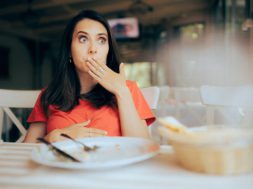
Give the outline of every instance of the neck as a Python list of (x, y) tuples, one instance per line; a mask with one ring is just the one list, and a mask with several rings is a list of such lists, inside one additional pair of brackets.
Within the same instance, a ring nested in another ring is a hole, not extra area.
[(87, 93), (92, 90), (92, 88), (97, 84), (97, 80), (96, 82), (88, 73), (78, 73), (78, 75), (80, 82), (80, 86), (81, 88), (80, 93), (83, 94)]

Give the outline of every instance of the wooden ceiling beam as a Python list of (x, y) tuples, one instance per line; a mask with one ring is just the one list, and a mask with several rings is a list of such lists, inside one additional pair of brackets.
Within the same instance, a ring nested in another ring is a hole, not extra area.
[[(63, 22), (74, 16), (74, 15), (85, 7), (81, 7), (77, 9), (72, 6), (68, 5), (76, 3), (84, 2), (84, 0), (51, 0), (49, 1), (40, 1), (36, 4), (33, 4), (33, 8), (41, 9), (44, 8), (48, 8), (56, 6), (61, 6), (66, 13), (65, 15), (42, 17), (38, 28), (32, 29), (26, 27), (22, 21), (4, 22), (6, 23), (0, 22), (3, 27), (1, 27), (0, 31), (11, 33), (22, 37), (34, 39), (39, 39), (40, 37), (53, 35), (56, 34), (61, 33), (64, 28), (66, 24)], [(152, 12), (140, 15), (139, 18), (142, 24), (145, 25), (159, 24), (162, 19), (169, 19), (187, 13), (198, 10), (205, 9), (210, 6), (210, 1), (202, 0), (161, 0), (157, 1), (153, 0), (145, 0), (145, 4), (146, 3), (154, 7), (154, 11)], [(90, 0), (86, 0), (85, 4), (89, 5), (89, 9), (93, 9), (103, 14), (107, 17), (116, 17), (120, 13), (126, 13), (128, 17), (132, 15), (129, 14), (129, 8), (133, 2), (132, 0), (123, 0), (125, 1), (111, 0), (103, 1), (100, 3)], [(7, 9), (14, 11), (13, 6)], [(0, 7), (0, 15), (4, 13)], [(16, 5), (17, 8), (20, 5)], [(44, 39), (48, 39), (47, 37)], [(43, 38), (40, 39), (44, 40)]]
[(182, 6), (177, 6), (165, 7), (151, 13), (148, 13), (139, 18), (141, 23), (145, 25), (160, 22), (157, 20), (160, 20), (176, 16), (178, 15), (179, 16), (182, 14), (186, 14), (189, 12), (195, 11), (208, 8), (210, 6), (209, 3), (205, 2), (201, 2), (197, 3), (186, 3), (183, 5), (182, 3)]
[[(122, 13), (126, 12), (129, 7), (133, 4), (133, 1), (129, 0), (119, 1), (110, 3), (108, 0), (95, 5), (89, 7), (89, 8), (97, 11), (100, 13), (105, 15), (110, 14)], [(66, 14), (62, 15), (54, 16), (43, 17), (40, 22), (42, 24), (46, 24), (52, 22), (63, 21), (67, 20), (71, 18), (76, 14), (84, 8), (80, 8), (71, 14)], [(162, 7), (180, 3), (185, 2), (185, 0), (161, 0), (157, 1), (151, 0), (145, 0), (145, 3), (154, 7), (154, 8), (158, 7)], [(204, 0), (194, 0), (197, 1), (206, 1)]]
[[(113, 4), (113, 5), (104, 1), (104, 2), (97, 5), (91, 6), (90, 5), (89, 9), (93, 9), (93, 10), (97, 11), (102, 14), (105, 14), (109, 12), (114, 11), (119, 9), (120, 10), (127, 7), (131, 5), (132, 2), (130, 1), (118, 1), (118, 2)], [(49, 16), (41, 18), (40, 23), (42, 24), (46, 24), (52, 22), (64, 21), (69, 19), (73, 17), (76, 14), (84, 8), (79, 8), (81, 9), (76, 9), (76, 11), (72, 14), (66, 14), (55, 16)]]
[(0, 20), (0, 26), (1, 24), (0, 31), (2, 33), (6, 33), (4, 34), (12, 35), (28, 39), (33, 40), (47, 42), (45, 41), (49, 41), (49, 39), (46, 39), (36, 34), (36, 32), (30, 29), (24, 28), (21, 29), (13, 28), (11, 23), (8, 22), (3, 20)]
[[(74, 3), (88, 2), (92, 0), (52, 0), (54, 1), (48, 0), (50, 1), (42, 1), (38, 3), (39, 2), (33, 1), (35, 2), (31, 4), (31, 9), (34, 10), (35, 10), (50, 8), (65, 5), (76, 4)], [(4, 7), (0, 8), (0, 16), (3, 15), (7, 15), (15, 13), (15, 14), (18, 13), (23, 12), (28, 10), (28, 4), (26, 3), (22, 3), (24, 4), (18, 4), (8, 7)]]
[[(178, 3), (176, 6), (176, 4), (170, 7), (165, 7), (155, 10), (154, 12), (145, 14), (140, 17), (140, 20), (143, 25), (147, 25), (156, 23), (161, 21), (161, 19), (166, 18), (173, 17), (177, 15), (183, 14), (194, 11), (195, 10), (199, 10), (207, 8), (210, 5), (204, 1), (200, 1), (198, 0), (199, 3), (193, 3), (195, 4), (190, 3), (186, 3), (185, 6), (178, 6)], [(59, 32), (63, 30), (65, 26), (65, 24), (59, 24), (54, 26), (36, 29), (36, 33), (38, 33), (40, 34), (53, 32), (54, 33)]]
[(42, 35), (40, 34), (51, 33), (62, 33), (62, 32), (66, 26), (65, 24), (59, 24), (61, 25), (56, 25), (49, 27), (39, 28), (34, 30), (37, 34)]

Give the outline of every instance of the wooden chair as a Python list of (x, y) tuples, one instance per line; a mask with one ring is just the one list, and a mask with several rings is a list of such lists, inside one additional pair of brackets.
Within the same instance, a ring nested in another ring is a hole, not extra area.
[(38, 96), (40, 92), (39, 90), (14, 90), (0, 89), (0, 141), (3, 127), (3, 119), (4, 113), (6, 114), (15, 125), (17, 127), (21, 134), (20, 138), (15, 142), (22, 142), (24, 138), (26, 133), (26, 129), (25, 128), (20, 121), (15, 115), (11, 109), (9, 108), (33, 108), (33, 107)]

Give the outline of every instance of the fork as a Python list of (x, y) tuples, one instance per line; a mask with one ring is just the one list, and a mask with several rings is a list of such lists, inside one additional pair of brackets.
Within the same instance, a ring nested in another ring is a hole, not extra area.
[(75, 139), (64, 133), (61, 133), (61, 137), (62, 136), (71, 140), (76, 143), (80, 144), (84, 147), (84, 151), (90, 152), (88, 151), (94, 151), (99, 148), (99, 147), (95, 145), (92, 147), (90, 147)]

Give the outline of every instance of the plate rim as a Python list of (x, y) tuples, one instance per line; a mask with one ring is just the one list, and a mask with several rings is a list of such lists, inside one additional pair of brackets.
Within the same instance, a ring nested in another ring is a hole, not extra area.
[[(161, 146), (154, 141), (150, 139), (141, 138), (133, 137), (94, 137), (92, 138), (82, 138), (77, 140), (82, 141), (87, 141), (91, 142), (102, 141), (116, 142), (120, 144), (120, 142), (133, 141), (131, 142), (138, 141), (143, 141), (143, 144), (146, 144), (146, 142), (151, 145), (155, 145), (156, 149), (151, 151), (151, 152), (141, 154), (141, 155), (136, 156), (117, 161), (113, 160), (112, 162), (106, 162), (105, 164), (101, 163), (97, 163), (91, 164), (93, 163), (86, 164), (85, 162), (81, 163), (71, 162), (63, 162), (51, 161), (43, 159), (39, 151), (42, 147), (43, 148), (49, 149), (46, 145), (42, 144), (37, 148), (32, 151), (31, 157), (32, 161), (33, 161), (39, 164), (51, 167), (61, 168), (68, 169), (104, 169), (118, 167), (129, 165), (143, 161), (151, 158), (155, 156), (159, 153), (160, 147)], [(62, 141), (54, 143), (57, 147), (59, 147), (74, 142), (70, 141), (66, 140), (67, 141)]]

